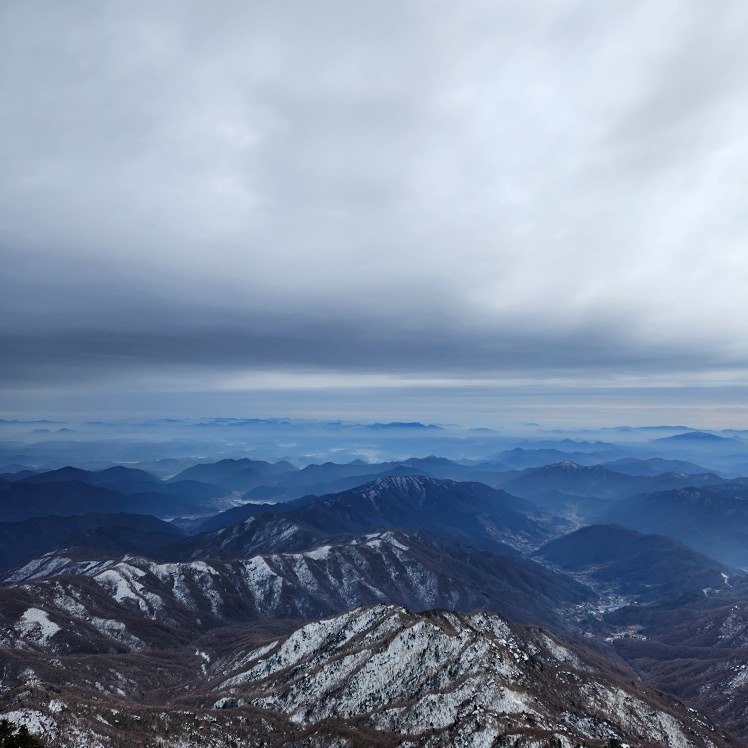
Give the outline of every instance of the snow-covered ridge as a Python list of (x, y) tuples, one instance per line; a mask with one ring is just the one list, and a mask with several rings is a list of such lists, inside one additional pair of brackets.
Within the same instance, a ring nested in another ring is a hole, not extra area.
[(394, 490), (410, 496), (424, 497), (427, 485), (434, 485), (454, 483), (454, 481), (437, 480), (424, 476), (388, 476), (376, 479), (368, 485), (365, 495), (370, 498), (385, 490), (389, 491)]
[(389, 605), (360, 609), (303, 627), (287, 638), (216, 664), (216, 672), (231, 672), (218, 686), (217, 708), (247, 704), (287, 714), (297, 724), (314, 725), (333, 717), (383, 731), (412, 735), (417, 745), (491, 745), (502, 736), (531, 737), (542, 742), (518, 742), (511, 745), (562, 745), (571, 748), (581, 741), (615, 739), (626, 741), (645, 734), (652, 744), (682, 748), (714, 745), (704, 734), (704, 725), (680, 707), (635, 684), (634, 688), (601, 671), (573, 649), (545, 631), (512, 626), (498, 615), (480, 612), (468, 615), (446, 612), (414, 614), (401, 607)]
[[(16, 642), (23, 641), (35, 648), (71, 647), (69, 634), (91, 639), (85, 630), (93, 625), (100, 637), (139, 648), (144, 645), (138, 622), (157, 621), (172, 626), (188, 620), (198, 627), (274, 616), (307, 620), (361, 605), (395, 600), (419, 609), (435, 607), (474, 607), (483, 599), (484, 587), (475, 584), (472, 593), (460, 579), (452, 579), (453, 571), (449, 564), (440, 570), (423, 553), (438, 553), (418, 543), (418, 535), (387, 531), (359, 535), (337, 545), (322, 545), (297, 553), (278, 553), (231, 561), (158, 562), (133, 555), (107, 561), (73, 561), (59, 557), (48, 561), (59, 576), (37, 580), (46, 566), (39, 559), (13, 574), (16, 579), (30, 578), (20, 586), (36, 608), (52, 616), (42, 635), (21, 620), (13, 621)], [(68, 621), (65, 634), (51, 624), (55, 620)], [(90, 579), (96, 587), (82, 582)]]

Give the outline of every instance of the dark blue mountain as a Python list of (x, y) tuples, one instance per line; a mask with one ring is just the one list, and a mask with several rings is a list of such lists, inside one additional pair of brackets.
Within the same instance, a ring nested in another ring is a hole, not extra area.
[(89, 514), (68, 517), (58, 516), (39, 517), (12, 523), (0, 523), (0, 568), (6, 568), (23, 563), (54, 550), (73, 546), (80, 550), (103, 554), (122, 554), (126, 553), (147, 554), (168, 543), (173, 542), (183, 534), (179, 529), (168, 523), (151, 516), (119, 513), (121, 514)]
[[(264, 507), (256, 505), (234, 509), (212, 520), (207, 526), (229, 534), (234, 539), (245, 532), (255, 535), (260, 527), (289, 522), (296, 531), (339, 534), (352, 534), (392, 528), (423, 530), (437, 537), (491, 551), (504, 553), (534, 548), (570, 527), (569, 523), (541, 512), (537, 507), (523, 499), (478, 483), (434, 479), (422, 476), (397, 476), (383, 478), (347, 491), (320, 497), (309, 496), (285, 505), (276, 505), (269, 511)], [(201, 535), (183, 542), (184, 549), (192, 543), (195, 549), (210, 541)], [(225, 522), (235, 522), (252, 517), (252, 523), (224, 525), (225, 531), (216, 527)], [(273, 546), (275, 553), (284, 548)], [(242, 546), (245, 553), (251, 544)]]
[(706, 590), (724, 591), (730, 579), (737, 574), (734, 570), (670, 538), (661, 535), (643, 534), (619, 525), (592, 525), (551, 541), (536, 552), (535, 556), (565, 571), (584, 575), (584, 578), (602, 585), (620, 595), (635, 596), (641, 602), (661, 602), (667, 598), (696, 593), (700, 595)]
[(657, 492), (619, 501), (609, 508), (601, 517), (605, 522), (615, 522), (640, 532), (666, 535), (722, 562), (740, 568), (748, 568), (748, 487), (737, 482), (726, 483), (706, 488), (687, 488)]
[(171, 479), (171, 482), (180, 482), (186, 480), (191, 480), (223, 486), (230, 491), (247, 491), (272, 479), (283, 474), (296, 472), (297, 468), (285, 461), (274, 463), (243, 458), (241, 459), (224, 459), (214, 463), (201, 463), (185, 469)]

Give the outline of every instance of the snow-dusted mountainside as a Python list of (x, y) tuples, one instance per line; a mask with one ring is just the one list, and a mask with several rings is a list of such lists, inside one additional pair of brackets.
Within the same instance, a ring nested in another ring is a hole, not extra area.
[[(666, 538), (645, 537), (625, 528), (590, 527), (559, 537), (575, 528), (525, 500), (481, 484), (402, 474), (392, 474), (347, 491), (270, 507), (250, 507), (251, 518), (198, 535), (180, 538), (154, 518), (121, 521), (81, 517), (32, 521), (28, 549), (13, 524), (5, 534), (23, 552), (0, 586), (0, 710), (37, 726), (83, 736), (62, 746), (146, 746), (158, 735), (175, 746), (249, 744), (260, 734), (271, 745), (397, 745), (401, 735), (413, 744), (478, 745), (503, 738), (505, 745), (668, 745), (709, 745), (700, 739), (707, 728), (715, 746), (730, 743), (660, 695), (648, 693), (618, 659), (577, 651), (569, 661), (552, 635), (501, 622), (494, 614), (594, 642), (599, 652), (619, 652), (647, 681), (706, 711), (741, 737), (748, 735), (748, 681), (741, 666), (747, 645), (744, 609), (748, 593), (745, 577)], [(33, 484), (56, 491), (62, 477), (75, 484), (79, 473), (66, 468)], [(104, 477), (134, 486), (145, 477), (116, 470)], [(338, 617), (304, 628), (286, 643), (288, 632), (326, 616)], [(64, 536), (74, 545), (45, 552)], [(445, 608), (450, 614), (409, 613)], [(572, 463), (562, 466), (564, 474), (580, 471)], [(318, 639), (320, 631), (338, 631)]]
[(338, 719), (398, 735), (407, 735), (412, 745), (491, 745), (502, 739), (504, 745), (543, 745), (574, 746), (597, 740), (619, 740), (638, 745), (675, 746), (716, 745), (712, 727), (673, 702), (602, 666), (600, 659), (579, 651), (542, 630), (512, 626), (496, 614), (437, 612), (415, 614), (390, 605), (358, 610), (301, 628), (287, 639), (213, 663), (208, 672), (217, 676), (218, 707), (234, 707), (246, 704), (287, 714), (294, 723), (313, 726), (325, 720)]
[(184, 561), (203, 559), (231, 559), (248, 558), (258, 554), (291, 553), (311, 548), (328, 542), (336, 535), (322, 529), (305, 524), (296, 519), (278, 511), (270, 512), (266, 511), (227, 527), (174, 541), (158, 550), (155, 555), (163, 560)]
[[(511, 624), (497, 614), (433, 611), (417, 614), (398, 606), (382, 605), (351, 610), (339, 616), (308, 624), (288, 635), (252, 640), (247, 633), (218, 633), (166, 653), (43, 657), (30, 652), (23, 662), (0, 650), (5, 687), (0, 694), (0, 715), (28, 725), (60, 748), (143, 748), (158, 745), (168, 748), (246, 746), (491, 746), (587, 748), (610, 746), (692, 748), (740, 745), (695, 712), (642, 685), (621, 665), (570, 643), (542, 629)], [(26, 612), (23, 623), (54, 637), (53, 627), (41, 612)], [(64, 687), (73, 678), (76, 688)]]
[(610, 613), (603, 619), (612, 635), (612, 646), (654, 687), (666, 690), (701, 710), (705, 710), (726, 727), (744, 738), (748, 734), (748, 602), (745, 594), (734, 598), (685, 599), (676, 607), (671, 602), (655, 606), (629, 606)]
[[(109, 649), (123, 644), (139, 650), (155, 644), (147, 636), (148, 623), (158, 621), (167, 640), (219, 625), (273, 618), (309, 620), (364, 604), (393, 601), (419, 610), (434, 607), (467, 610), (479, 607), (502, 612), (520, 620), (562, 625), (560, 611), (594, 601), (595, 595), (583, 585), (528, 561), (437, 543), (421, 533), (388, 531), (354, 537), (295, 553), (263, 555), (240, 560), (161, 563), (132, 555), (119, 560), (79, 560), (53, 553), (19, 568), (7, 581), (17, 584), (0, 588), (1, 643), (7, 646), (41, 647), (63, 652)], [(43, 636), (36, 627), (18, 624), (24, 609), (40, 609), (58, 630), (57, 635)]]

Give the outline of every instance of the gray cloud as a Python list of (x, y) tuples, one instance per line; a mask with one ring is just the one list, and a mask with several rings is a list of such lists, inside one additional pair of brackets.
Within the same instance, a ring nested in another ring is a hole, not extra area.
[(522, 376), (547, 380), (672, 374), (678, 381), (703, 380), (711, 370), (739, 380), (748, 362), (743, 320), (748, 312), (743, 239), (748, 228), (742, 197), (748, 171), (748, 56), (741, 38), (747, 12), (736, 4), (709, 8), (700, 3), (474, 3), (112, 3), (96, 5), (8, 2), (0, 8), (0, 246), (4, 266), (0, 284), (0, 374), (7, 388), (70, 391), (76, 382), (161, 381), (211, 369), (206, 388), (251, 372), (284, 372), (301, 388), (310, 372), (342, 375), (476, 379)]

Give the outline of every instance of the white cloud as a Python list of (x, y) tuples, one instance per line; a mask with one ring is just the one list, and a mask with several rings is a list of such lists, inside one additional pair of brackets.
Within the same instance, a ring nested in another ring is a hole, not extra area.
[(548, 2), (533, 3), (136, 3), (83, 6), (8, 2), (0, 10), (0, 161), (0, 240), (6, 260), (3, 319), (7, 330), (37, 343), (12, 346), (17, 360), (5, 364), (7, 378), (68, 356), (97, 376), (112, 366), (203, 366), (202, 349), (211, 350), (216, 365), (252, 369), (298, 367), (339, 372), (408, 372), (417, 377), (451, 377), (457, 368), (550, 377), (564, 369), (572, 379), (582, 370), (637, 373), (743, 367), (748, 361), (742, 321), (748, 311), (743, 241), (748, 226), (742, 198), (748, 172), (748, 55), (741, 35), (747, 11), (737, 4), (709, 7), (697, 2), (627, 3)]

